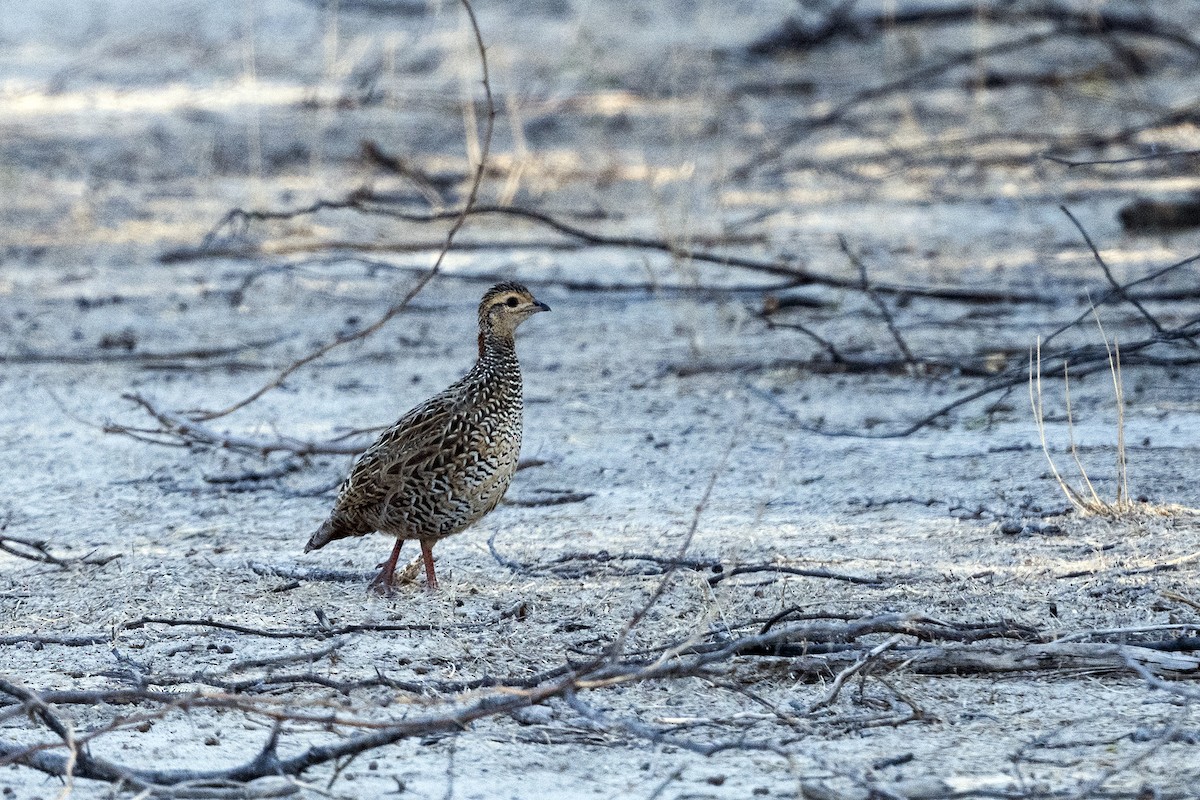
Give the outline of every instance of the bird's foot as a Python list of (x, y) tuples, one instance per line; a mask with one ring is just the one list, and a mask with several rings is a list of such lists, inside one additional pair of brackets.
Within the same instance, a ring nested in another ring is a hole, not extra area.
[(368, 592), (374, 592), (385, 597), (391, 597), (394, 584), (394, 574), (403, 541), (398, 538), (390, 557), (376, 567), (381, 570), (368, 586)]
[(393, 596), (393, 587), (390, 573), (385, 575), (386, 571), (382, 571), (376, 575), (368, 585), (367, 592), (376, 594), (383, 597), (389, 597)]

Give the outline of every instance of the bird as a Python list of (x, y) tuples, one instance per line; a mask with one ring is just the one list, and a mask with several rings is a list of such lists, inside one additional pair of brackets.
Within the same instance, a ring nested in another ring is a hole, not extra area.
[(319, 549), (333, 541), (378, 532), (395, 537), (395, 547), (367, 589), (390, 596), (402, 542), (413, 538), (420, 542), (428, 592), (436, 592), (438, 585), (431, 548), (443, 538), (463, 531), (497, 507), (516, 471), (522, 436), (523, 399), (521, 373), (515, 347), (515, 331), (528, 317), (551, 310), (519, 282), (502, 282), (491, 287), (483, 296), (478, 312), (478, 357), (471, 369), (455, 383), (408, 411), (363, 452), (339, 488), (331, 514), (306, 543), (304, 553)]

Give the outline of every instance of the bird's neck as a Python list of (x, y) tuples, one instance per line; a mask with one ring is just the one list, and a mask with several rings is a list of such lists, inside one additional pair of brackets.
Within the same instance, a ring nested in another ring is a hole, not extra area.
[(495, 369), (507, 369), (512, 370), (519, 375), (519, 367), (515, 347), (515, 341), (512, 335), (504, 335), (485, 330), (479, 333), (479, 357), (478, 362), (480, 366)]

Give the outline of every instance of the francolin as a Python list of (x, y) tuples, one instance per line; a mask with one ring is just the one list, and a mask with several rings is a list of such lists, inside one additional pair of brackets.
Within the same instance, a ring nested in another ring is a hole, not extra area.
[(505, 493), (516, 470), (522, 435), (522, 380), (514, 342), (515, 329), (533, 314), (550, 310), (519, 283), (505, 281), (486, 291), (479, 308), (478, 360), (464, 377), (403, 415), (362, 454), (339, 489), (332, 513), (305, 545), (305, 553), (320, 548), (334, 540), (380, 532), (397, 538), (393, 551), (370, 586), (383, 594), (389, 594), (403, 541), (413, 539), (420, 541), (428, 591), (438, 588), (431, 548), (440, 539), (463, 531), (495, 508)]

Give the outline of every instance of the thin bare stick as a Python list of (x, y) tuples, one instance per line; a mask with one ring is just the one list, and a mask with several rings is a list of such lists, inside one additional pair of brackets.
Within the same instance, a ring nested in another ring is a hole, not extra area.
[(917, 367), (917, 360), (899, 330), (889, 308), (869, 282), (866, 264), (857, 255), (852, 252), (844, 235), (838, 234), (839, 248), (858, 269), (862, 290), (879, 310), (884, 319), (890, 333), (905, 360), (910, 374), (915, 374)]
[(1114, 336), (1111, 346), (1098, 313), (1095, 313), (1095, 320), (1105, 346), (1114, 389), (1114, 397), (1117, 414), (1117, 469), (1116, 508), (1120, 511), (1128, 510), (1131, 506), (1129, 500), (1127, 470), (1127, 458), (1125, 442), (1125, 408), (1123, 386), (1121, 375), (1119, 344)]
[(1129, 503), (1127, 459), (1125, 441), (1125, 408), (1122, 378), (1121, 374), (1119, 342), (1114, 336), (1113, 343), (1113, 353), (1110, 358), (1110, 364), (1114, 382), (1115, 398), (1118, 416), (1118, 436), (1117, 449), (1119, 485), (1118, 490), (1118, 503)]
[(1069, 501), (1078, 510), (1085, 510), (1085, 505), (1074, 489), (1062, 478), (1050, 453), (1046, 436), (1042, 386), (1041, 353), (1041, 338), (1039, 337), (1030, 356), (1029, 369), (1029, 393), (1034, 419), (1042, 449), (1054, 479)]
[(1095, 508), (1101, 508), (1104, 504), (1095, 489), (1080, 458), (1074, 433), (1073, 410), (1071, 401), (1068, 368), (1068, 363), (1064, 360), (1063, 367), (1064, 395), (1069, 449), (1076, 466), (1090, 495)]
[[(1196, 254), (1167, 265), (1121, 285), (1121, 290), (1126, 292), (1133, 287), (1154, 281), (1170, 273), (1200, 261), (1200, 254)], [(1072, 329), (1093, 313), (1091, 306), (1101, 306), (1113, 300), (1112, 298), (1126, 296), (1114, 289), (1110, 289), (1076, 317), (1045, 336), (1043, 343), (1047, 344), (1068, 330)], [(1189, 325), (1184, 325), (1174, 331), (1169, 331), (1159, 335), (1169, 338), (1179, 338), (1195, 334), (1188, 331)]]
[(787, 329), (796, 330), (807, 336), (828, 352), (831, 360), (835, 363), (847, 363), (847, 360), (833, 343), (801, 323), (793, 320), (785, 323), (777, 322), (768, 316), (763, 318), (769, 329)]
[[(692, 249), (664, 239), (625, 235), (607, 235), (567, 223), (547, 212), (516, 206), (484, 205), (476, 204), (468, 216), (495, 215), (524, 219), (538, 223), (586, 245), (645, 249), (664, 253), (682, 261), (696, 261), (768, 274), (788, 279), (790, 285), (820, 285), (857, 291), (862, 289), (858, 280), (809, 271), (780, 259), (758, 259), (731, 253)], [(232, 209), (206, 236), (199, 249), (165, 254), (161, 259), (175, 261), (209, 255), (230, 257), (251, 255), (246, 251), (231, 252), (212, 248), (207, 244), (224, 228), (252, 220), (290, 219), (324, 210), (348, 210), (417, 223), (437, 222), (450, 218), (456, 212), (420, 213), (405, 212), (380, 202), (373, 203), (370, 194), (355, 193), (342, 200), (321, 200), (297, 209), (271, 211)], [(1060, 301), (1057, 297), (1029, 292), (990, 289), (985, 287), (923, 286), (877, 283), (872, 286), (878, 293), (973, 303), (1020, 303), (1055, 305)], [(529, 245), (525, 243), (506, 243), (505, 249)], [(340, 246), (350, 248), (356, 246), (347, 243)]]
[(106, 424), (103, 429), (107, 433), (123, 434), (158, 444), (174, 444), (182, 446), (205, 445), (212, 447), (265, 455), (274, 452), (287, 452), (299, 455), (330, 454), (357, 454), (365, 448), (365, 443), (350, 441), (317, 442), (281, 437), (260, 439), (221, 433), (198, 421), (192, 421), (181, 415), (164, 410), (151, 400), (141, 395), (132, 393), (121, 396), (140, 406), (161, 425), (160, 429), (142, 429), (111, 423)]
[(1044, 153), (1040, 156), (1046, 160), (1072, 168), (1082, 166), (1123, 164), (1143, 161), (1182, 157), (1200, 156), (1200, 150), (1193, 149), (1191, 150), (1168, 151), (1121, 158), (1107, 159), (1075, 160), (1069, 158), (1048, 153)]
[(1116, 280), (1087, 231), (1069, 209), (1064, 205), (1059, 205), (1060, 209), (1068, 218), (1076, 228), (1092, 252), (1094, 259), (1100, 267), (1111, 286), (1113, 292), (1130, 304), (1147, 320), (1157, 333), (1161, 334), (1166, 331), (1159, 321), (1151, 315), (1141, 302), (1129, 295), (1125, 287)]
[(823, 697), (810, 705), (808, 709), (809, 713), (832, 704), (836, 699), (846, 681), (865, 668), (882, 654), (900, 643), (905, 637), (901, 634), (896, 634), (872, 649), (852, 665), (839, 672), (829, 690)]

